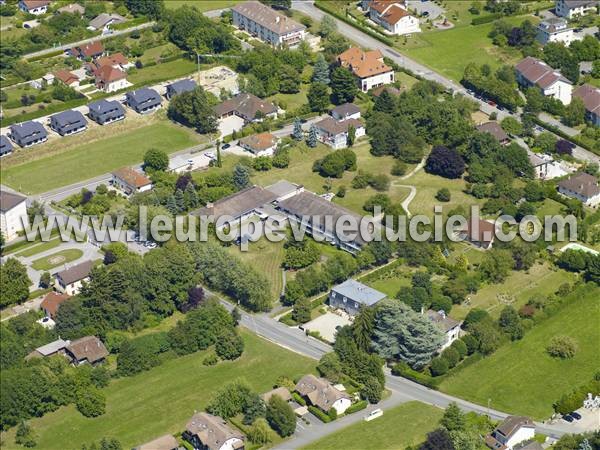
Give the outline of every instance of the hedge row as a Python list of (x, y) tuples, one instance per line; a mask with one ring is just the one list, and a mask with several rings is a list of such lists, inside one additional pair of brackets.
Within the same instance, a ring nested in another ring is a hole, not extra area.
[(326, 414), (318, 408), (314, 406), (310, 405), (312, 406), (308, 406), (308, 410), (314, 415), (322, 421), (322, 422), (327, 423), (331, 422), (332, 420), (330, 416)]
[(29, 62), (34, 62), (53, 57), (58, 56), (63, 54), (65, 50), (56, 50), (45, 54), (33, 57), (27, 58), (26, 56), (25, 59)]
[(600, 151), (591, 147), (587, 143), (583, 141), (577, 136), (570, 136), (557, 127), (553, 125), (547, 123), (535, 116), (533, 116), (533, 121), (539, 125), (557, 135), (562, 138), (575, 144), (587, 150), (592, 152), (597, 155), (600, 155)]
[(355, 403), (350, 406), (345, 412), (345, 414), (351, 414), (364, 409), (368, 406), (368, 402), (366, 400), (362, 400), (360, 401)]
[(341, 14), (336, 11), (329, 8), (324, 1), (315, 1), (315, 6), (323, 11), (348, 24), (362, 31), (372, 37), (387, 45), (393, 47), (395, 43), (386, 37), (371, 29), (359, 23), (349, 19), (345, 15)]
[(430, 376), (412, 369), (405, 363), (396, 363), (392, 368), (392, 374), (396, 376), (401, 376), (422, 385), (429, 387), (429, 388), (437, 390), (439, 385), (441, 381), (441, 377), (434, 378)]
[(302, 396), (296, 392), (292, 392), (292, 394), (291, 394), (295, 402), (296, 402), (302, 406), (306, 406), (306, 402)]
[(502, 14), (498, 13), (494, 13), (489, 15), (473, 18), (471, 24), (474, 25), (479, 25), (489, 23), (501, 18)]

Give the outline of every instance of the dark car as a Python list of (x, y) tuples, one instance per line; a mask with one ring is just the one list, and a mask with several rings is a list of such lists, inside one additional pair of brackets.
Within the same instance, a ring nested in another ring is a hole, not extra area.
[(578, 413), (576, 412), (573, 412), (569, 413), (570, 416), (577, 420), (581, 420), (582, 416)]
[(429, 16), (429, 12), (428, 11), (424, 11), (422, 14), (423, 17), (427, 17)]
[(575, 419), (569, 414), (565, 415), (562, 418), (566, 421), (570, 423), (572, 423)]
[(222, 148), (224, 150), (225, 150), (231, 147), (231, 145), (227, 143), (223, 145)]

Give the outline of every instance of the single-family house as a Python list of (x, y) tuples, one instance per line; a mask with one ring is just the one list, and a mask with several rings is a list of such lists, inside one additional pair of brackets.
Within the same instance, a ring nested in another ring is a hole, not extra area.
[(360, 311), (361, 307), (369, 307), (373, 306), (386, 297), (386, 294), (378, 291), (353, 279), (349, 279), (331, 288), (329, 295), (329, 305), (333, 308), (341, 309), (353, 316), (357, 315)]
[(276, 201), (280, 202), (293, 196), (299, 193), (304, 192), (304, 186), (293, 183), (286, 180), (280, 180), (272, 185), (266, 187), (266, 189), (276, 195)]
[(52, 85), (55, 80), (56, 76), (52, 73), (46, 73), (46, 74), (42, 76), (42, 85), (48, 86)]
[(91, 62), (87, 66), (89, 72), (94, 73), (94, 71), (104, 66), (108, 66), (125, 71), (134, 66), (131, 62), (129, 62), (128, 58), (120, 52), (118, 52), (105, 56), (103, 56)]
[(74, 88), (80, 86), (80, 80), (78, 76), (71, 72), (63, 69), (61, 69), (53, 73), (55, 80), (58, 80), (66, 85)]
[(177, 450), (180, 448), (179, 444), (177, 440), (174, 436), (170, 435), (164, 435), (151, 441), (137, 446), (132, 449), (135, 450)]
[(357, 47), (353, 47), (340, 54), (337, 58), (338, 64), (349, 69), (357, 79), (358, 86), (364, 92), (383, 85), (395, 83), (394, 72), (392, 68), (386, 65), (383, 59), (383, 55), (380, 50), (364, 51)]
[(102, 125), (125, 119), (125, 112), (121, 104), (117, 100), (110, 101), (103, 99), (89, 104), (88, 107), (89, 111), (88, 116), (93, 120), (99, 124)]
[(68, 294), (52, 291), (45, 296), (40, 305), (41, 310), (45, 313), (46, 316), (54, 319), (60, 306), (66, 301), (71, 298)]
[(47, 13), (47, 9), (51, 2), (50, 0), (20, 0), (18, 4), (20, 10), (26, 13), (36, 15), (41, 15)]
[(36, 121), (29, 121), (20, 124), (12, 125), (8, 136), (17, 144), (22, 147), (27, 147), (45, 142), (47, 141), (47, 132), (41, 123)]
[(365, 135), (366, 132), (363, 124), (360, 120), (354, 119), (349, 119), (338, 121), (331, 117), (326, 117), (326, 118), (314, 124), (316, 131), (318, 140), (334, 149), (341, 149), (348, 146), (348, 139), (351, 128), (354, 128), (354, 132), (355, 140)]
[(506, 133), (498, 123), (494, 121), (490, 121), (479, 125), (476, 127), (479, 132), (491, 134), (501, 145), (506, 145), (510, 144), (511, 140), (507, 133)]
[(160, 95), (154, 89), (148, 88), (142, 88), (137, 90), (128, 92), (126, 94), (126, 104), (140, 114), (145, 114), (150, 113), (160, 108), (162, 103)]
[(71, 342), (65, 349), (65, 353), (71, 360), (72, 364), (76, 365), (76, 366), (87, 363), (93, 365), (103, 362), (109, 353), (102, 341), (95, 336), (85, 336)]
[(308, 401), (310, 405), (317, 407), (327, 414), (331, 408), (336, 410), (337, 414), (343, 414), (351, 405), (351, 399), (348, 394), (337, 389), (328, 381), (322, 378), (319, 378), (311, 374), (302, 377), (295, 386), (295, 390)]
[(600, 89), (589, 84), (583, 84), (573, 91), (573, 96), (581, 99), (584, 104), (586, 112), (586, 120), (590, 122), (596, 127), (600, 127)]
[(571, 82), (567, 79), (558, 71), (554, 69), (539, 59), (528, 56), (522, 60), (515, 66), (517, 81), (520, 85), (526, 88), (535, 86), (538, 87), (544, 96), (550, 96), (559, 100), (567, 106), (571, 101), (573, 87)]
[(558, 191), (564, 195), (581, 201), (584, 205), (596, 208), (600, 203), (600, 187), (597, 177), (584, 172), (580, 172), (575, 174), (567, 179), (563, 180), (558, 183)]
[(93, 31), (104, 30), (109, 29), (111, 25), (123, 23), (127, 20), (120, 15), (115, 13), (101, 13), (90, 21), (88, 28)]
[(26, 197), (8, 191), (0, 190), (0, 230), (6, 241), (10, 241), (18, 236), (29, 224), (27, 212)]
[(89, 281), (91, 271), (94, 266), (94, 261), (88, 260), (66, 269), (59, 272), (55, 275), (55, 289), (60, 292), (73, 296), (79, 292), (84, 282)]
[(129, 167), (124, 167), (112, 172), (112, 185), (127, 195), (130, 195), (135, 193), (144, 192), (152, 189), (152, 181), (144, 174)]
[(77, 3), (72, 3), (57, 9), (57, 13), (65, 13), (76, 14), (82, 16), (85, 12), (85, 8), (81, 5)]
[(297, 46), (306, 36), (306, 27), (290, 18), (276, 11), (270, 7), (258, 1), (251, 0), (237, 4), (231, 8), (233, 16), (233, 25), (237, 28), (245, 31), (263, 41), (276, 47), (282, 46), (291, 47)]
[(478, 248), (485, 250), (491, 249), (495, 239), (496, 229), (495, 223), (480, 219), (476, 220), (473, 218), (467, 219), (467, 224), (465, 229), (458, 232), (460, 238), (469, 242)]
[(25, 360), (29, 360), (35, 358), (49, 357), (58, 354), (64, 354), (66, 347), (70, 344), (70, 340), (64, 340), (59, 337), (58, 339), (54, 341), (39, 347), (34, 350), (28, 354), (25, 358)]
[(380, 25), (391, 34), (398, 35), (404, 35), (421, 32), (419, 19), (411, 14), (407, 9), (403, 1), (375, 0), (371, 2), (369, 9), (369, 16), (372, 21)]
[(94, 59), (103, 56), (105, 52), (102, 42), (98, 40), (92, 42), (75, 47), (70, 50), (71, 55), (76, 57), (81, 60), (84, 60), (88, 58)]
[(261, 399), (266, 403), (268, 403), (272, 396), (278, 396), (282, 399), (287, 402), (292, 400), (291, 393), (287, 387), (278, 387), (271, 390), (261, 395)]
[(554, 11), (557, 16), (572, 19), (576, 16), (581, 16), (598, 9), (600, 7), (598, 0), (555, 0), (555, 6)]
[(497, 450), (514, 450), (518, 444), (524, 443), (533, 439), (535, 435), (535, 425), (532, 420), (527, 417), (517, 416), (508, 416), (505, 420), (496, 427), (490, 434), (485, 437), (485, 443), (490, 449)]
[(50, 118), (50, 128), (62, 136), (65, 136), (81, 132), (87, 129), (87, 121), (81, 112), (74, 110), (68, 110), (52, 115)]
[(198, 217), (214, 217), (215, 222), (217, 229), (221, 229), (229, 224), (233, 222), (242, 221), (252, 216), (257, 214), (257, 210), (264, 205), (269, 204), (276, 199), (276, 195), (260, 186), (252, 186), (225, 197), (214, 202), (209, 203), (204, 207), (190, 213)]
[(93, 72), (96, 87), (101, 90), (107, 93), (114, 92), (127, 88), (129, 84), (126, 78), (127, 76), (126, 72), (120, 69), (107, 64), (96, 68)]
[(566, 46), (569, 46), (574, 39), (573, 29), (569, 27), (567, 21), (561, 18), (550, 18), (538, 23), (536, 39), (541, 45), (545, 45), (550, 42), (555, 42), (562, 43)]
[(277, 119), (278, 109), (274, 104), (266, 100), (261, 99), (253, 94), (245, 93), (241, 93), (227, 100), (226, 100), (215, 107), (215, 111), (218, 118), (221, 119), (235, 115), (243, 119), (245, 123), (256, 122), (260, 121), (266, 117)]
[(345, 103), (334, 108), (330, 113), (333, 118), (339, 121), (350, 119), (360, 119), (361, 113), (360, 109), (355, 104), (351, 103)]
[(455, 320), (447, 315), (444, 310), (435, 311), (429, 309), (426, 313), (427, 317), (444, 333), (445, 339), (438, 351), (441, 352), (447, 348), (455, 341), (459, 338), (461, 326), (462, 322)]
[(337, 246), (339, 248), (354, 254), (358, 253), (364, 244), (359, 232), (352, 240), (350, 235), (346, 236), (338, 236), (336, 229), (336, 224), (338, 220), (345, 219), (353, 219), (359, 224), (363, 217), (339, 205), (333, 203), (311, 192), (304, 191), (296, 194), (282, 201), (277, 204), (277, 209), (285, 214), (289, 220), (306, 227), (306, 232), (311, 235), (321, 238), (325, 241)]
[(263, 156), (273, 156), (279, 142), (278, 138), (270, 133), (265, 132), (254, 135), (248, 136), (239, 140), (238, 145), (244, 149), (252, 153), (253, 155), (258, 157)]
[(12, 152), (13, 151), (13, 147), (9, 139), (4, 135), (0, 135), (0, 156), (3, 156), (8, 154)]
[(170, 100), (172, 98), (176, 95), (186, 92), (191, 92), (197, 87), (197, 83), (192, 79), (184, 79), (172, 83), (167, 86), (166, 94), (166, 98)]
[(207, 413), (202, 412), (194, 414), (187, 424), (182, 436), (195, 450), (244, 450), (244, 435), (237, 430), (232, 428), (221, 418)]

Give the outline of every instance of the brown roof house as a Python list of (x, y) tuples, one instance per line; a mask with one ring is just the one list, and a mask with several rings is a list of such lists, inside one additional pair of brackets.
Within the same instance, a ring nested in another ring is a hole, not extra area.
[(55, 78), (63, 83), (68, 86), (74, 87), (78, 87), (80, 83), (79, 77), (71, 72), (66, 70), (62, 69), (54, 73)]
[(268, 403), (272, 396), (276, 395), (283, 399), (285, 402), (293, 400), (290, 392), (288, 388), (284, 387), (278, 387), (261, 395), (262, 400), (266, 403)]
[(586, 120), (587, 120), (597, 127), (600, 127), (600, 88), (595, 87), (588, 84), (583, 84), (576, 89), (573, 93), (574, 98), (575, 97), (581, 98), (585, 106), (586, 112)]
[(485, 437), (485, 443), (490, 449), (497, 450), (511, 450), (516, 449), (518, 445), (533, 440), (535, 433), (535, 424), (528, 417), (516, 416), (508, 416), (505, 420), (496, 427), (490, 434)]
[(68, 300), (70, 296), (66, 294), (52, 291), (45, 296), (40, 305), (41, 309), (43, 310), (47, 317), (54, 318), (61, 304)]
[(93, 75), (95, 79), (95, 84), (98, 89), (108, 93), (111, 92), (115, 92), (126, 88), (130, 85), (126, 78), (127, 76), (126, 72), (110, 64), (106, 64), (93, 69)]
[(439, 352), (443, 351), (459, 338), (460, 334), (460, 330), (462, 322), (457, 321), (446, 314), (444, 310), (437, 311), (431, 310), (427, 310), (426, 315), (445, 335), (445, 341), (439, 349)]
[(370, 5), (369, 14), (371, 20), (383, 27), (389, 34), (399, 35), (403, 35), (421, 32), (420, 26), (418, 18), (410, 14), (403, 1), (373, 0)]
[(26, 13), (36, 15), (46, 14), (47, 9), (51, 2), (50, 0), (20, 0), (18, 4), (19, 9)]
[(65, 270), (58, 272), (55, 276), (55, 289), (60, 292), (72, 296), (77, 294), (80, 290), (84, 282), (90, 281), (90, 273), (94, 265), (94, 261), (88, 260)]
[(268, 117), (277, 118), (278, 111), (276, 106), (272, 103), (266, 100), (261, 99), (253, 94), (245, 93), (241, 93), (225, 101), (215, 107), (215, 111), (219, 119), (235, 115), (242, 118), (246, 123), (262, 121), (263, 118)]
[(488, 133), (492, 135), (501, 145), (508, 145), (511, 141), (508, 135), (501, 127), (497, 122), (491, 121), (477, 126), (477, 130), (483, 133)]
[(581, 201), (584, 205), (596, 208), (600, 203), (600, 189), (597, 177), (588, 174), (584, 172), (580, 172), (567, 179), (563, 180), (558, 183), (558, 191), (564, 195)]
[(238, 145), (244, 149), (250, 152), (257, 157), (262, 156), (273, 156), (279, 142), (278, 138), (270, 133), (266, 132), (239, 139)]
[(534, 86), (538, 87), (544, 96), (550, 96), (559, 100), (566, 105), (570, 104), (573, 88), (572, 83), (559, 72), (540, 60), (529, 56), (519, 62), (515, 67), (517, 82), (522, 86), (526, 88)]
[(299, 394), (310, 402), (310, 404), (317, 407), (326, 413), (328, 413), (330, 409), (334, 408), (338, 414), (344, 413), (351, 405), (351, 399), (349, 395), (333, 387), (330, 382), (322, 378), (318, 378), (312, 374), (308, 374), (301, 378), (296, 385), (295, 389)]
[(179, 444), (176, 438), (171, 435), (164, 435), (149, 442), (139, 445), (132, 450), (179, 450)]
[(395, 79), (393, 69), (385, 64), (383, 59), (383, 55), (380, 50), (364, 51), (357, 47), (353, 47), (340, 54), (337, 58), (338, 64), (349, 69), (355, 75), (360, 89), (365, 92), (386, 84), (392, 84)]
[(338, 121), (332, 117), (326, 117), (326, 118), (314, 124), (316, 131), (318, 140), (323, 143), (337, 150), (338, 149), (346, 148), (348, 145), (348, 139), (351, 128), (354, 128), (354, 133), (355, 139), (358, 139), (366, 134), (365, 126), (360, 120), (352, 118)]
[(75, 47), (71, 49), (71, 55), (83, 60), (87, 58), (97, 58), (103, 56), (105, 52), (102, 42), (97, 40), (80, 46)]
[(152, 181), (144, 174), (129, 167), (123, 167), (112, 172), (112, 179), (111, 184), (118, 189), (127, 195), (130, 195), (136, 193), (148, 191), (152, 189)]
[(77, 3), (72, 3), (57, 9), (58, 14), (59, 13), (65, 13), (76, 14), (82, 16), (85, 12), (85, 8), (79, 4)]
[(239, 29), (247, 32), (253, 36), (276, 47), (296, 47), (306, 36), (306, 27), (303, 25), (280, 13), (258, 1), (250, 1), (242, 2), (231, 8), (233, 15), (233, 25)]
[(94, 336), (86, 336), (71, 342), (65, 349), (66, 354), (74, 365), (79, 365), (87, 363), (94, 365), (103, 362), (109, 353), (101, 340)]
[(195, 450), (244, 450), (244, 435), (240, 432), (230, 427), (222, 418), (203, 412), (194, 414), (187, 424), (182, 436), (185, 440), (191, 444)]
[(495, 234), (496, 228), (494, 223), (485, 220), (479, 219), (475, 222), (474, 218), (468, 218), (466, 228), (458, 231), (458, 234), (461, 239), (468, 241), (475, 246), (484, 250), (491, 249), (495, 238)]

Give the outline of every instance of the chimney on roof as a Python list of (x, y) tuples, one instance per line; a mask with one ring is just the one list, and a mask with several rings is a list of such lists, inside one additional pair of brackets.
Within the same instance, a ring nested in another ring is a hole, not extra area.
[(280, 22), (280, 18), (278, 15), (276, 18), (276, 23), (279, 23)]

